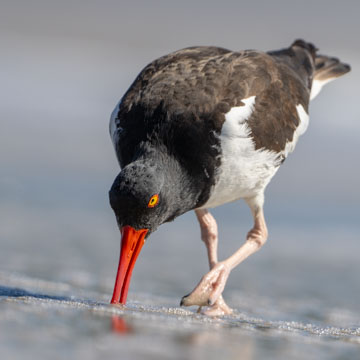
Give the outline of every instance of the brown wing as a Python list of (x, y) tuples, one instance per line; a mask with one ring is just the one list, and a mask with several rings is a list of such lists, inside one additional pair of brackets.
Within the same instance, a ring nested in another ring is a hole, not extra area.
[[(210, 132), (220, 133), (222, 125), (225, 119), (224, 115), (233, 107), (242, 105), (241, 99), (256, 95), (256, 108), (249, 122), (256, 148), (265, 148), (270, 150), (279, 151), (283, 149), (287, 141), (291, 141), (294, 131), (299, 123), (296, 107), (300, 102), (307, 111), (309, 96), (309, 90), (301, 62), (308, 51), (296, 45), (293, 50), (286, 49), (286, 56), (293, 58), (289, 62), (282, 52), (271, 54), (250, 50), (239, 52), (233, 52), (225, 49), (212, 47), (199, 47), (184, 49), (163, 57), (149, 64), (139, 75), (123, 98), (119, 110), (118, 117), (122, 131), (118, 138), (122, 149), (131, 157), (130, 152), (135, 150), (129, 149), (127, 144), (143, 141), (151, 137), (154, 132), (158, 138), (168, 139), (167, 143), (173, 146), (175, 138), (170, 135), (175, 132), (185, 134), (180, 140), (189, 144), (189, 157), (192, 150), (191, 143), (202, 139), (210, 147), (217, 144)], [(198, 126), (194, 140), (194, 121)], [(166, 129), (167, 134), (159, 134)], [(292, 50), (296, 56), (291, 55)]]

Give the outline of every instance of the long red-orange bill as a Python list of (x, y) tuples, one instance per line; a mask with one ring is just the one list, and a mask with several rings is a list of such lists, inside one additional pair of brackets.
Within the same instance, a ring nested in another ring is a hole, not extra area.
[(111, 304), (119, 304), (117, 303), (125, 304), (130, 283), (132, 273), (135, 263), (143, 245), (145, 241), (145, 237), (149, 229), (144, 229), (136, 230), (132, 227), (127, 225), (121, 228), (122, 237), (121, 240), (121, 249), (118, 268)]

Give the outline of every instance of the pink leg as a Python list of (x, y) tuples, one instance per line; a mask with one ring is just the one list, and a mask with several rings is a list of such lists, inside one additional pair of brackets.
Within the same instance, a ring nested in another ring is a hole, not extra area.
[[(183, 297), (181, 304), (187, 306), (193, 305), (206, 306), (215, 306), (209, 310), (208, 315), (222, 315), (226, 312), (221, 307), (217, 308), (216, 305), (223, 302), (221, 295), (224, 289), (226, 282), (231, 270), (252, 254), (261, 248), (266, 241), (268, 234), (263, 212), (262, 208), (263, 202), (263, 196), (247, 199), (246, 200), (252, 211), (254, 218), (254, 226), (248, 233), (246, 242), (232, 255), (224, 261), (217, 262), (216, 247), (217, 249), (217, 230), (215, 220), (207, 210), (197, 210), (197, 214), (203, 233), (203, 227), (205, 228), (204, 233), (213, 235), (205, 236), (211, 246), (204, 240), (208, 250), (210, 266), (212, 265), (211, 269), (201, 280), (192, 292), (187, 296)], [(216, 241), (210, 241), (207, 239), (216, 239)], [(215, 223), (215, 227), (211, 224)], [(202, 219), (199, 218), (199, 214)]]
[[(201, 230), (201, 238), (205, 244), (207, 249), (210, 271), (218, 262), (217, 252), (218, 240), (218, 233), (217, 224), (215, 219), (207, 209), (199, 209), (195, 211)], [(201, 311), (201, 305), (198, 311), (203, 313), (207, 315), (219, 315), (230, 314), (232, 311), (230, 307), (226, 304), (221, 294), (214, 304), (207, 309), (203, 311)]]
[(218, 235), (217, 223), (215, 219), (207, 209), (200, 209), (195, 211), (195, 213), (199, 222), (201, 230), (201, 239), (205, 243), (207, 250), (208, 254), (209, 266), (211, 270), (217, 263), (218, 261), (217, 255)]

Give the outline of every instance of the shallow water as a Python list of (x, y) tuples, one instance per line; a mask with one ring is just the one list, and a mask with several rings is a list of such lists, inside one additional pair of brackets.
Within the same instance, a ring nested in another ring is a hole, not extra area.
[[(173, 224), (164, 226), (149, 239), (136, 265), (126, 308), (109, 305), (116, 267), (118, 242), (99, 242), (96, 233), (79, 239), (74, 243), (72, 238), (64, 239), (58, 246), (55, 238), (50, 246), (35, 247), (33, 241), (21, 243), (22, 249), (17, 251), (20, 243), (3, 241), (3, 250), (0, 255), (2, 270), (0, 274), (0, 353), (2, 359), (21, 359), (30, 354), (33, 358), (72, 359), (79, 358), (98, 359), (106, 357), (126, 359), (290, 359), (360, 359), (360, 291), (358, 279), (359, 270), (357, 228), (310, 227), (299, 229), (284, 226), (272, 228), (268, 244), (257, 254), (242, 264), (232, 273), (224, 294), (225, 299), (234, 310), (233, 315), (213, 319), (197, 314), (195, 308), (179, 308), (180, 298), (194, 287), (207, 268), (205, 251), (196, 231), (192, 217), (186, 216)], [(221, 258), (232, 252), (239, 243), (232, 236), (238, 227), (226, 222), (219, 245)]]

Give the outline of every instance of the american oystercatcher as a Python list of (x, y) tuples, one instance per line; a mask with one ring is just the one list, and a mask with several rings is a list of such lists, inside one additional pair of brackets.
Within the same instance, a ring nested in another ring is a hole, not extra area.
[[(133, 268), (146, 238), (161, 224), (172, 220), (190, 210), (194, 210), (201, 227), (201, 237), (207, 248), (210, 270), (190, 294), (182, 298), (181, 305), (209, 306), (203, 313), (210, 315), (228, 314), (232, 311), (223, 300), (222, 293), (231, 270), (265, 244), (268, 234), (263, 212), (264, 190), (282, 163), (294, 149), (298, 139), (305, 131), (309, 122), (308, 109), (310, 99), (316, 96), (324, 84), (350, 71), (350, 67), (335, 58), (317, 54), (317, 49), (310, 43), (298, 39), (288, 48), (277, 51), (264, 52), (249, 50), (236, 52), (216, 47), (194, 47), (183, 49), (157, 59), (144, 68), (111, 114), (110, 133), (121, 169), (109, 192), (110, 203), (122, 235), (119, 265), (111, 304), (125, 304)], [(254, 226), (247, 235), (246, 240), (234, 254), (222, 261), (218, 261), (217, 252), (218, 235), (216, 221), (207, 209), (243, 198), (250, 207), (254, 220)]]

